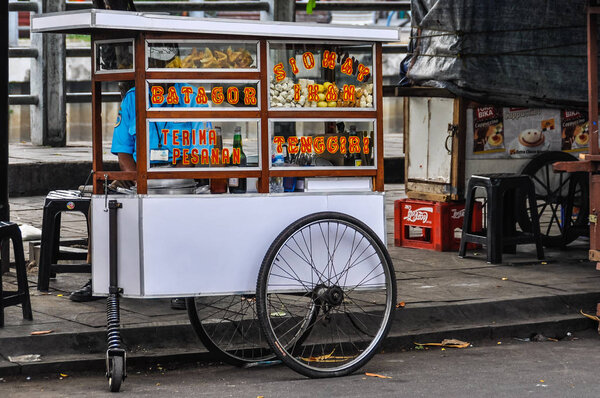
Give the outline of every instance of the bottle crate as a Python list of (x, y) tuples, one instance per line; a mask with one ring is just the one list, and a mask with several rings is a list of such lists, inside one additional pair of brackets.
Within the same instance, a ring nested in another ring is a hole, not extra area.
[[(465, 208), (464, 202), (440, 202), (410, 199), (395, 200), (394, 225), (394, 236), (395, 246), (400, 246), (418, 248), (439, 251), (458, 251), (460, 242), (460, 235), (463, 227)], [(475, 203), (472, 227), (475, 232), (482, 229), (482, 207), (480, 202)], [(474, 250), (478, 245), (470, 243), (467, 247)]]

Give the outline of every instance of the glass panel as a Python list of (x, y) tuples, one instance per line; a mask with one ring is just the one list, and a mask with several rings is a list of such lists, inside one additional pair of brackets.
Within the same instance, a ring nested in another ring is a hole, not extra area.
[(175, 108), (180, 108), (197, 110), (213, 108), (228, 108), (259, 109), (259, 93), (258, 82), (226, 81), (219, 82), (197, 81), (162, 82), (154, 81), (148, 81), (147, 94), (147, 108), (154, 110), (167, 110)]
[(147, 68), (152, 69), (177, 68), (182, 69), (206, 69), (221, 70), (225, 69), (248, 70), (254, 70), (258, 68), (257, 53), (258, 41), (227, 42), (223, 41), (201, 41), (185, 40), (176, 42), (152, 41), (147, 41)]
[[(149, 149), (149, 169), (165, 171), (165, 168), (173, 170), (177, 168), (210, 167), (224, 168), (239, 167), (259, 168), (259, 137), (260, 125), (259, 120), (249, 119), (228, 119), (224, 120), (214, 119), (148, 119), (147, 126)], [(239, 129), (241, 144), (241, 149), (234, 142), (234, 134)]]
[(270, 153), (273, 167), (315, 166), (324, 168), (333, 167), (373, 167), (375, 163), (374, 135), (375, 127), (375, 120), (359, 119), (361, 120), (329, 120), (273, 121), (270, 132), (271, 142), (271, 149)]
[(373, 46), (369, 44), (311, 44), (270, 42), (269, 47), (269, 67), (270, 79), (269, 96), (271, 108), (320, 108), (329, 109), (342, 107), (347, 108), (374, 108), (373, 79)]
[(96, 66), (96, 72), (122, 72), (133, 71), (134, 67), (134, 44), (133, 39), (123, 39), (125, 40), (99, 41), (95, 42), (96, 48), (96, 54), (95, 58)]

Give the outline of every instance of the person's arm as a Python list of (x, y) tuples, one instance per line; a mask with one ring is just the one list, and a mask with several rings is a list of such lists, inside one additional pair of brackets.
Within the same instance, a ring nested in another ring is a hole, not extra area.
[(136, 171), (136, 164), (134, 160), (133, 155), (129, 153), (117, 153), (120, 170), (125, 171)]
[[(135, 148), (135, 135), (130, 134), (130, 128), (135, 121), (134, 95), (134, 91), (130, 90), (127, 94), (121, 105), (116, 123), (114, 128), (111, 152), (118, 157), (119, 166), (121, 171), (136, 171), (136, 164), (133, 155)], [(134, 181), (114, 181), (110, 186), (117, 187), (130, 188), (134, 185)]]

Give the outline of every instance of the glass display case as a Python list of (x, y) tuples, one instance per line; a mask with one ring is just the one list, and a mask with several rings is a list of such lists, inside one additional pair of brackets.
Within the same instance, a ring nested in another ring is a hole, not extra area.
[(94, 53), (95, 65), (95, 73), (134, 72), (134, 39), (119, 39), (117, 40), (99, 40), (94, 43), (95, 55)]
[[(272, 167), (291, 167), (300, 168), (304, 167), (325, 168), (375, 168), (376, 158), (374, 140), (375, 120), (361, 119), (327, 120), (305, 119), (291, 122), (284, 119), (272, 119), (270, 129)], [(282, 158), (284, 162), (275, 162), (278, 155)]]
[(322, 43), (268, 42), (268, 59), (270, 75), (269, 82), (269, 107), (273, 109), (298, 108), (304, 110), (315, 108), (331, 109), (340, 108), (374, 108), (373, 73), (374, 45), (358, 43)]
[[(220, 170), (229, 170), (241, 167), (251, 169), (260, 170), (259, 143), (260, 120), (254, 119), (187, 119), (148, 119), (146, 128), (148, 148), (147, 165), (149, 171), (174, 171), (195, 170), (202, 167), (212, 167), (211, 171)], [(237, 149), (234, 144), (236, 133), (239, 133)]]
[[(212, 181), (226, 181), (234, 183), (251, 178), (259, 193), (278, 192), (282, 189), (272, 183), (284, 181), (286, 191), (290, 191), (289, 183), (294, 180), (294, 191), (302, 190), (301, 179), (322, 177), (345, 178), (371, 178), (373, 190), (383, 191), (383, 156), (381, 88), (381, 41), (341, 35), (329, 38), (299, 40), (280, 32), (269, 37), (240, 31), (236, 35), (139, 31), (134, 39), (96, 33), (92, 38), (96, 51), (93, 77), (95, 92), (93, 104), (95, 118), (100, 118), (101, 109), (99, 95), (100, 82), (125, 81), (138, 88), (134, 94), (136, 114), (129, 133), (136, 136), (137, 171), (97, 173), (95, 189), (100, 192), (102, 178), (136, 180), (138, 193), (146, 193), (149, 179), (192, 179), (211, 182), (211, 192), (215, 192)], [(101, 153), (97, 150), (96, 169), (103, 170)], [(95, 141), (102, 142), (101, 129), (94, 127)], [(220, 192), (232, 192), (221, 187)]]
[(148, 40), (146, 46), (146, 70), (158, 70), (171, 68), (185, 70), (194, 70), (198, 69), (219, 71), (225, 69), (248, 70), (257, 70), (259, 65), (258, 54), (258, 41), (243, 41), (187, 40), (168, 41), (162, 40)]

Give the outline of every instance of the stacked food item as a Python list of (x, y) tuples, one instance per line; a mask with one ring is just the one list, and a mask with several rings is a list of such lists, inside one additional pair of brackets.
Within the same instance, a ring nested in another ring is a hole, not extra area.
[(294, 100), (294, 83), (290, 78), (286, 77), (281, 82), (276, 82), (274, 78), (271, 79), (269, 94), (270, 92), (270, 103), (271, 107), (302, 107), (306, 102), (306, 97), (302, 98), (298, 101)]
[[(294, 82), (288, 76), (278, 83), (275, 78), (271, 78), (270, 87), (270, 107), (277, 107), (348, 107), (373, 108), (373, 83), (364, 83), (355, 88), (355, 96), (354, 100), (348, 101), (343, 101), (343, 90), (339, 88), (336, 84), (331, 82), (317, 83), (313, 80), (309, 79), (299, 79), (298, 83), (300, 86), (300, 99), (294, 100)], [(317, 84), (318, 88), (318, 100), (308, 100), (309, 96), (309, 91), (308, 86)], [(334, 101), (327, 94), (333, 92), (337, 93), (337, 97)]]
[(188, 69), (203, 68), (213, 68), (220, 69), (224, 68), (239, 69), (249, 68), (253, 64), (254, 60), (251, 54), (248, 50), (241, 48), (234, 50), (230, 46), (225, 51), (213, 50), (207, 47), (203, 50), (198, 50), (197, 48), (193, 48), (191, 53), (182, 59), (179, 56), (174, 58), (167, 66), (167, 68), (184, 68)]

